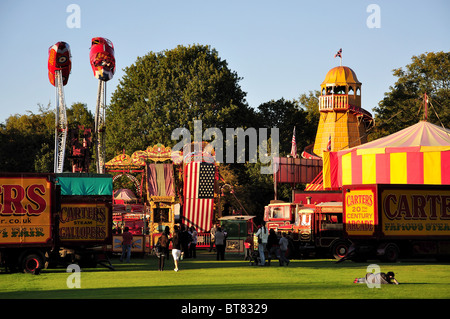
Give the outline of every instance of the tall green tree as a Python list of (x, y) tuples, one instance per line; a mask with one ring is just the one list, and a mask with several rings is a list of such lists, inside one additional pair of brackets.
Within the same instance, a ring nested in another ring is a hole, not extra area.
[(273, 128), (278, 128), (279, 132), (279, 151), (280, 155), (286, 155), (290, 153), (291, 149), (291, 145), (294, 127), (296, 127), (296, 136), (298, 149), (302, 149), (302, 146), (306, 145), (302, 142), (305, 140), (304, 136), (304, 132), (306, 121), (306, 112), (297, 106), (295, 102), (286, 100), (282, 98), (276, 101), (274, 100), (259, 105), (257, 112), (260, 127)]
[(36, 172), (35, 160), (42, 154), (40, 149), (44, 146), (46, 148), (50, 145), (54, 145), (54, 137), (52, 133), (54, 130), (54, 115), (50, 110), (50, 106), (45, 107), (39, 104), (39, 109), (40, 113), (36, 114), (29, 112), (25, 115), (16, 114), (7, 118), (5, 124), (0, 130), (0, 143), (4, 151), (0, 152), (0, 171), (7, 172)]
[(106, 111), (106, 146), (107, 158), (111, 158), (123, 150), (128, 153), (151, 146), (159, 142), (172, 147), (177, 141), (171, 140), (171, 134), (175, 128), (187, 128), (193, 135), (194, 131), (193, 120), (202, 120), (203, 129), (215, 126), (225, 132), (226, 127), (240, 127), (246, 124), (251, 119), (252, 111), (248, 106), (245, 100), (245, 94), (239, 86), (240, 79), (237, 74), (229, 69), (226, 61), (220, 58), (217, 51), (208, 46), (200, 45), (180, 46), (173, 49), (157, 53), (151, 52), (144, 56), (137, 59), (135, 63), (124, 69), (125, 73), (116, 90), (112, 95), (111, 102)]
[(427, 94), (429, 98), (428, 109), (428, 121), (438, 125), (443, 125), (448, 128), (450, 124), (450, 52), (431, 52), (412, 57), (412, 62), (404, 68), (398, 68), (393, 70), (393, 75), (398, 78), (395, 83), (385, 95), (383, 100), (379, 102), (378, 107), (374, 108), (376, 126), (369, 139), (376, 139), (391, 134), (416, 123), (424, 118), (424, 94)]
[[(54, 162), (55, 124), (55, 117), (53, 109), (50, 104), (45, 107), (39, 104), (39, 113), (28, 112), (25, 116), (18, 114), (8, 117), (4, 125), (0, 126), (0, 144), (5, 151), (0, 152), (0, 171), (7, 172), (53, 172)], [(93, 117), (85, 104), (80, 103), (76, 103), (67, 109), (67, 114), (69, 126), (83, 125), (86, 127), (93, 127)], [(65, 171), (70, 171), (70, 162), (66, 156), (65, 165)]]

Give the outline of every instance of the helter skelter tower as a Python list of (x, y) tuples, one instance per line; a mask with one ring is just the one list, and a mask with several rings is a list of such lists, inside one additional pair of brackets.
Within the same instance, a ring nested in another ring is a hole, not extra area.
[(54, 162), (54, 173), (62, 173), (64, 166), (65, 150), (68, 131), (68, 125), (65, 100), (63, 87), (67, 84), (71, 69), (71, 54), (69, 45), (65, 42), (60, 41), (49, 48), (48, 70), (48, 74), (50, 82), (56, 90), (55, 131), (55, 139)]
[(346, 66), (342, 66), (342, 49), (335, 56), (341, 57), (341, 65), (328, 71), (324, 80), (321, 85), (321, 94), (319, 98), (319, 104), (320, 118), (313, 150), (314, 153), (321, 158), (324, 151), (338, 151), (344, 149), (353, 147), (367, 142), (366, 136), (366, 132), (368, 128), (373, 122), (371, 114), (362, 108), (361, 103), (361, 87), (362, 83), (358, 81), (356, 74), (352, 69)]
[(106, 97), (106, 82), (112, 79), (115, 72), (116, 66), (114, 52), (114, 47), (111, 41), (105, 38), (97, 37), (92, 38), (90, 53), (90, 61), (95, 77), (99, 80), (95, 120), (95, 131), (94, 136), (97, 173), (103, 174), (105, 171), (104, 136), (106, 126), (105, 119)]

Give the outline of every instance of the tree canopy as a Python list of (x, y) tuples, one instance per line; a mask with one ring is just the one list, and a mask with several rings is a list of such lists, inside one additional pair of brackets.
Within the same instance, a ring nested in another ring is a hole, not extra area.
[[(8, 117), (5, 124), (0, 126), (0, 143), (6, 152), (0, 152), (0, 171), (7, 172), (53, 172), (54, 160), (55, 130), (55, 116), (54, 111), (50, 104), (45, 107), (39, 104), (39, 113), (28, 112), (28, 114), (22, 115), (18, 114)], [(93, 116), (85, 104), (79, 103), (74, 103), (71, 107), (67, 108), (67, 113), (69, 128), (79, 125), (83, 125), (86, 127), (93, 127)], [(65, 170), (69, 170), (70, 163), (66, 155), (65, 166)]]
[(204, 45), (194, 45), (186, 47), (181, 45), (173, 49), (157, 53), (151, 52), (142, 57), (138, 57), (135, 63), (124, 69), (125, 73), (111, 99), (111, 103), (108, 108), (106, 114), (107, 127), (106, 136), (107, 153), (110, 158), (124, 150), (128, 153), (159, 143), (170, 145), (174, 144), (170, 137), (175, 128), (186, 128), (193, 134), (194, 129), (193, 120), (202, 120), (203, 128), (216, 127), (222, 130), (228, 127), (240, 127), (247, 124), (254, 112), (248, 106), (245, 100), (245, 94), (239, 86), (240, 79), (237, 74), (229, 69), (226, 61), (221, 59), (216, 50)]
[(374, 110), (376, 125), (370, 139), (375, 139), (393, 133), (416, 123), (424, 118), (424, 94), (426, 93), (429, 99), (428, 108), (428, 121), (438, 125), (443, 125), (448, 128), (450, 123), (450, 52), (431, 52), (412, 57), (412, 62), (404, 68), (398, 68), (393, 70), (393, 75), (398, 78), (393, 87), (390, 87), (390, 91), (385, 94), (384, 98)]

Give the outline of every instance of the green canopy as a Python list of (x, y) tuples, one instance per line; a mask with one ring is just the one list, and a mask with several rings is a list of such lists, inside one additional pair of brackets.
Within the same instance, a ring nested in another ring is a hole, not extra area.
[(113, 190), (112, 176), (107, 174), (74, 173), (64, 173), (60, 174), (56, 174), (56, 179), (58, 183), (61, 187), (61, 195), (108, 195), (112, 196)]

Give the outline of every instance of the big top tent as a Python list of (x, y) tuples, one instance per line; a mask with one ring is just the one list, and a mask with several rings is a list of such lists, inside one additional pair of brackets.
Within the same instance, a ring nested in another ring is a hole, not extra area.
[(416, 124), (383, 138), (352, 148), (336, 152), (323, 152), (323, 171), (324, 189), (340, 188), (344, 185), (373, 184), (450, 184), (450, 130), (441, 127), (425, 121), (421, 121)]

